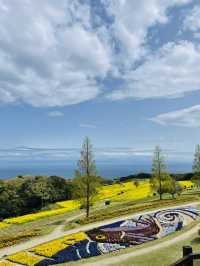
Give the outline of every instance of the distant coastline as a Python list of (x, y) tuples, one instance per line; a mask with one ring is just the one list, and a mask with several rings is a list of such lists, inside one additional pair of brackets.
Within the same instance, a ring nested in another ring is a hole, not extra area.
[[(72, 178), (74, 174), (76, 167), (76, 161), (47, 161), (39, 162), (33, 161), (35, 162), (23, 161), (17, 162), (13, 161), (5, 162), (7, 161), (2, 162), (1, 160), (0, 167), (0, 179), (6, 179), (18, 176), (19, 175), (53, 175), (62, 176), (66, 178)], [(106, 178), (114, 178), (119, 177), (126, 176), (143, 172), (147, 173), (151, 172), (151, 163), (145, 161), (136, 163), (128, 161), (129, 162), (123, 161), (118, 161), (106, 162), (97, 161), (98, 174)], [(170, 163), (169, 161), (168, 165), (169, 171), (175, 173), (182, 173), (191, 172), (191, 163), (187, 162), (182, 162)]]

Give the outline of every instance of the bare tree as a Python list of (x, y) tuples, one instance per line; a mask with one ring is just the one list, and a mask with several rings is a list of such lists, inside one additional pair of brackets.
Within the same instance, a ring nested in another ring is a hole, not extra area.
[(100, 179), (101, 178), (97, 177), (96, 165), (93, 154), (91, 141), (87, 136), (83, 142), (80, 159), (78, 162), (78, 170), (76, 171), (76, 175), (74, 181), (76, 185), (77, 189), (76, 190), (76, 194), (82, 203), (82, 207), (86, 209), (86, 216), (88, 219), (90, 212), (90, 207), (92, 204), (93, 199), (97, 192), (97, 189), (100, 183)]
[(200, 144), (196, 145), (194, 156), (193, 167), (193, 180), (198, 186), (200, 183), (200, 145), (198, 145)]

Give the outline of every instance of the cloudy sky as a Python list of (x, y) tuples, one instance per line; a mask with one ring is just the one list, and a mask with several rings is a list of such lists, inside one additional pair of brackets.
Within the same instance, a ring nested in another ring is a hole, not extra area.
[[(168, 150), (179, 153), (185, 153), (193, 151), (195, 144), (200, 142), (200, 5), (199, 0), (60, 0), (0, 0), (0, 119), (1, 123), (0, 144), (1, 153), (7, 149), (13, 149), (17, 147), (34, 147), (38, 149), (49, 148), (78, 148), (86, 135), (90, 136), (95, 147), (110, 149), (114, 148), (122, 155), (119, 148), (123, 148), (123, 152), (141, 151), (150, 150), (157, 144)], [(15, 152), (16, 157), (20, 154)]]

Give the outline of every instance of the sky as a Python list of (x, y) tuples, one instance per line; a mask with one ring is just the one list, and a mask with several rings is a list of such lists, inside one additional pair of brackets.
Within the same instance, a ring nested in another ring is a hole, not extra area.
[(63, 158), (73, 156), (74, 150), (79, 149), (85, 135), (90, 137), (98, 155), (107, 158), (134, 156), (149, 156), (156, 145), (160, 145), (173, 159), (190, 160), (196, 143), (200, 143), (200, 2), (195, 0), (58, 0), (0, 0), (0, 119), (1, 123), (0, 138), (0, 157), (4, 159), (41, 158)]

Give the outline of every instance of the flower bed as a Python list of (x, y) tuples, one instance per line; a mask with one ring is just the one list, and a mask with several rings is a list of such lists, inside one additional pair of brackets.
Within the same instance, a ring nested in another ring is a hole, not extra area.
[(36, 264), (43, 260), (43, 258), (35, 255), (28, 252), (18, 252), (18, 253), (11, 255), (8, 256), (7, 259), (12, 262), (21, 264), (31, 266), (37, 265)]
[[(199, 211), (189, 207), (184, 208), (168, 209), (143, 215), (135, 216), (131, 219), (123, 220), (84, 232), (68, 235), (62, 238), (40, 245), (30, 250), (32, 252), (21, 252), (7, 257), (8, 260), (14, 262), (29, 266), (45, 266), (79, 260), (81, 259), (108, 253), (121, 249), (140, 244), (160, 238), (178, 230), (195, 220), (199, 215)], [(4, 265), (7, 266), (12, 266), (10, 265)]]
[(69, 235), (57, 240), (51, 241), (51, 242), (40, 245), (32, 249), (32, 252), (34, 252), (39, 255), (45, 256), (46, 257), (50, 257), (52, 256), (61, 250), (73, 245), (78, 242), (85, 239), (87, 236), (85, 233), (82, 232), (78, 233)]
[(15, 264), (8, 261), (2, 261), (1, 263), (0, 261), (0, 266), (15, 266)]

